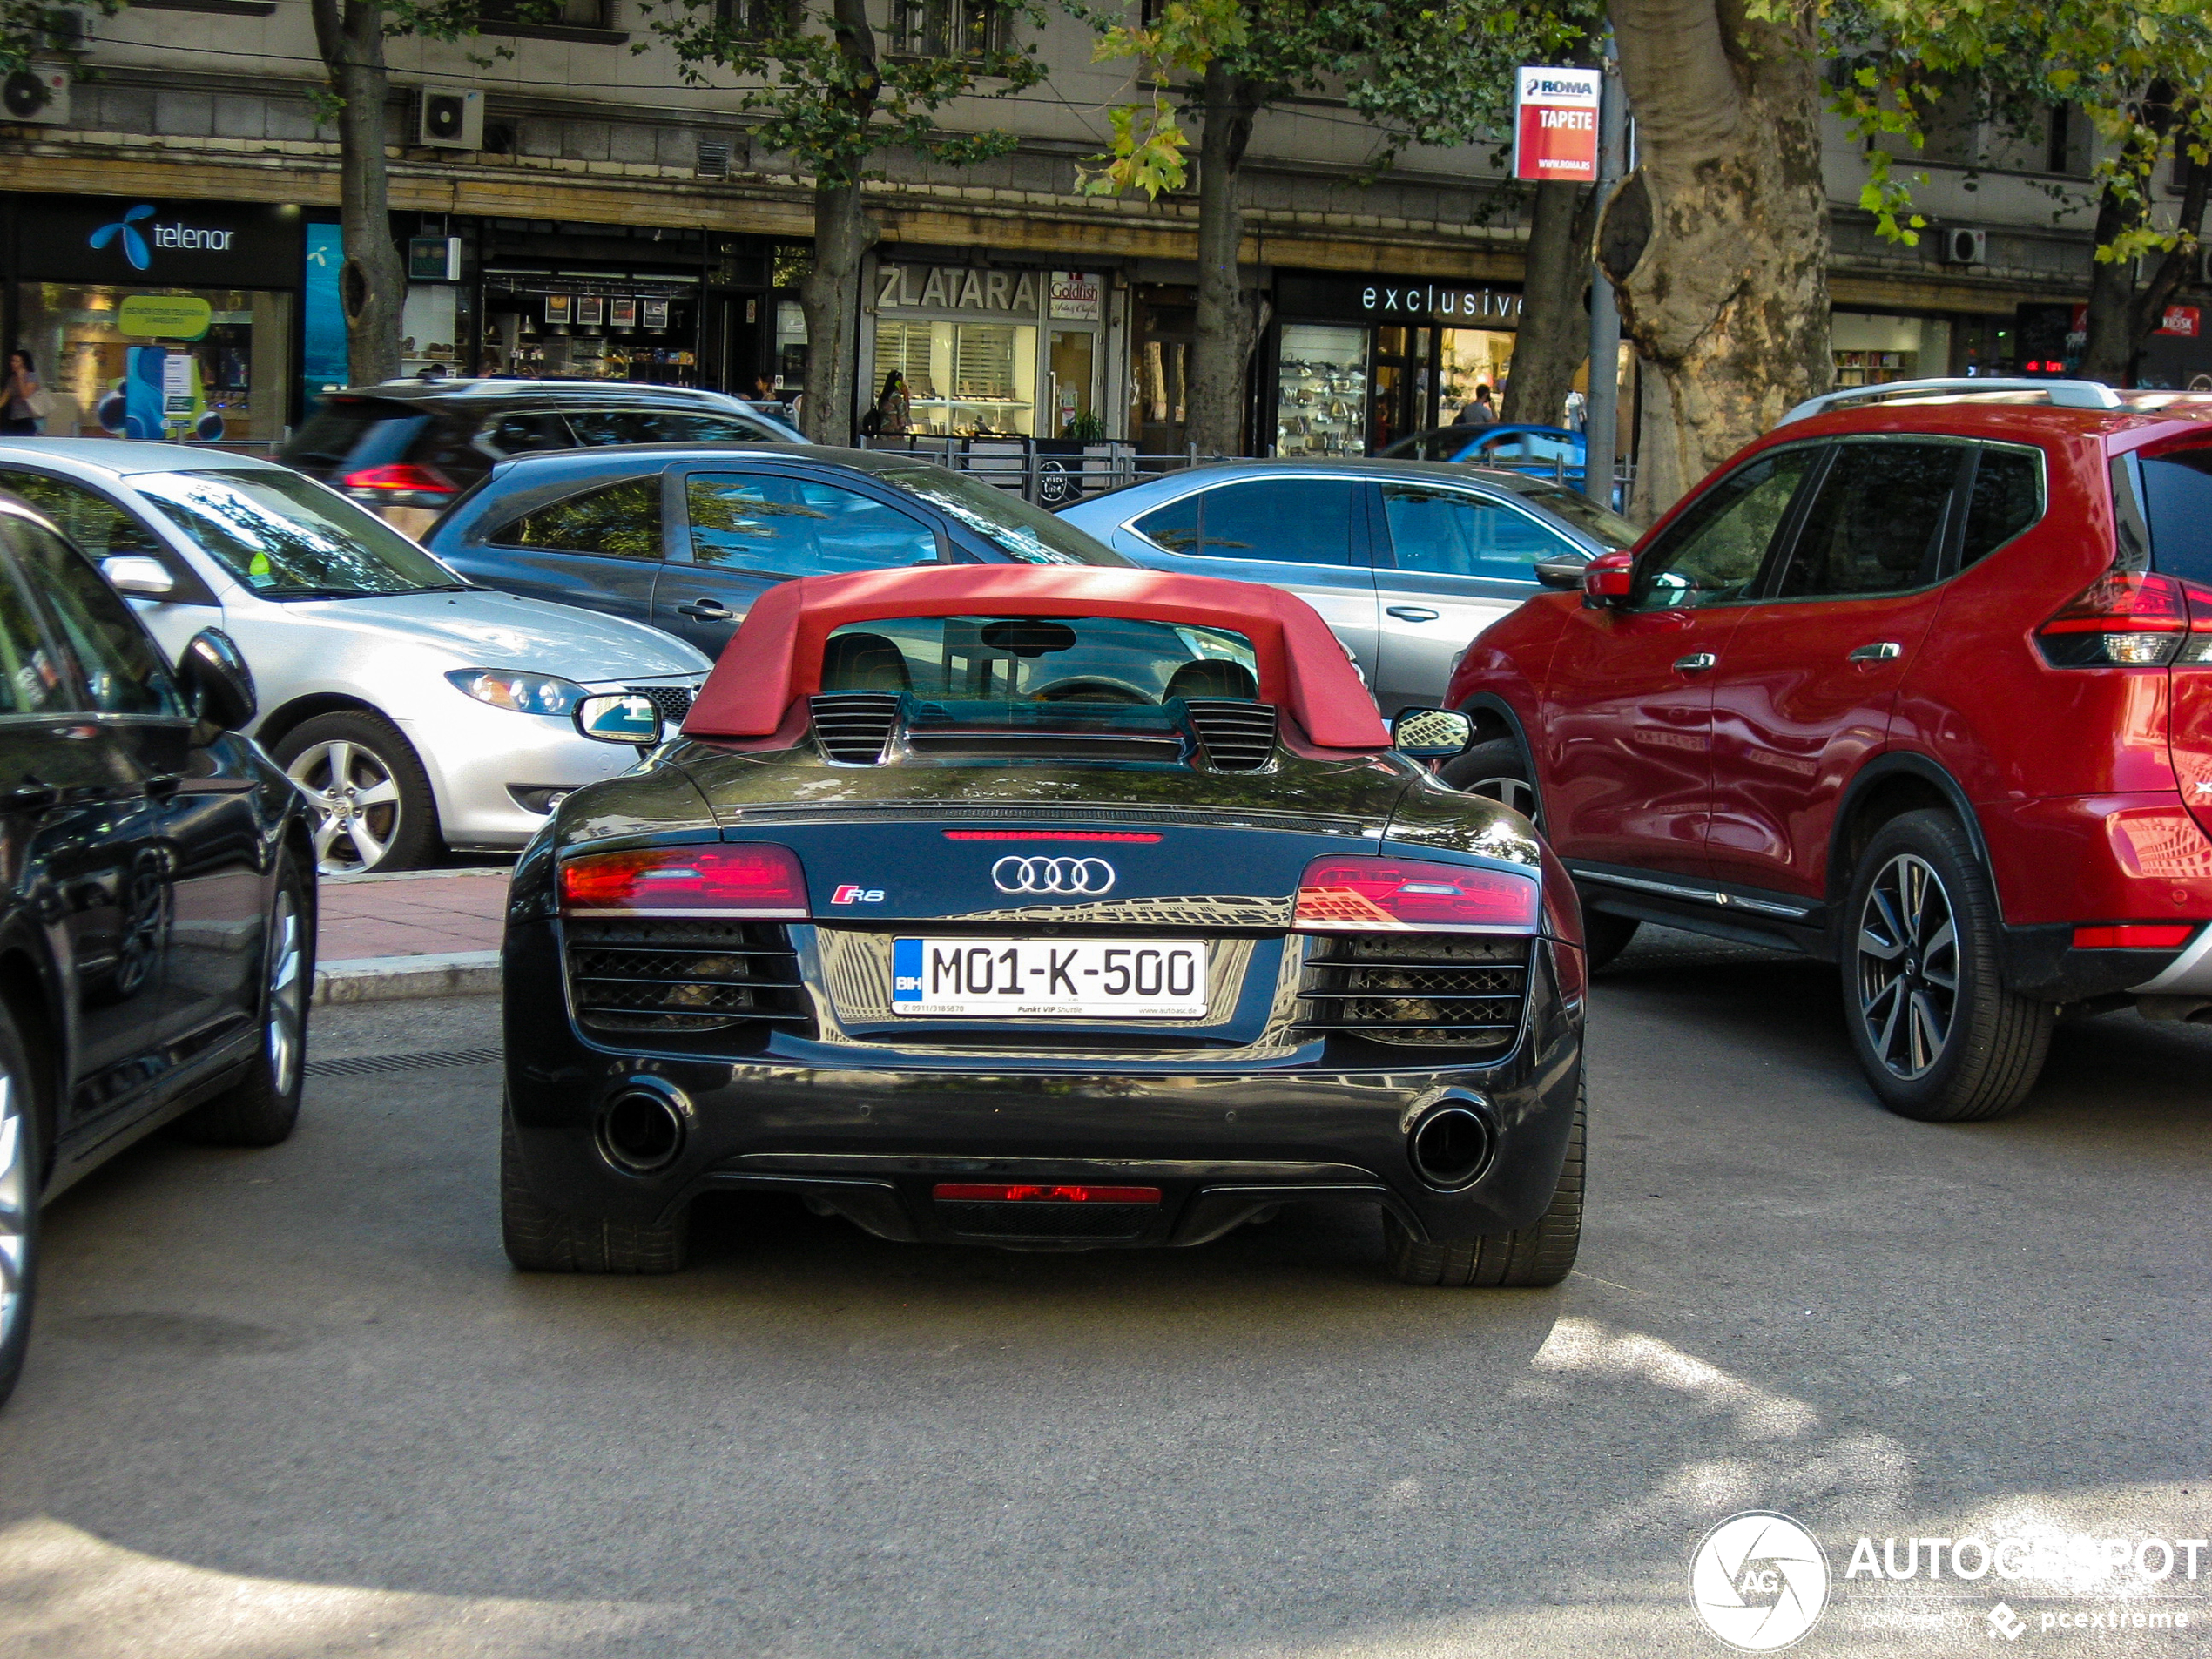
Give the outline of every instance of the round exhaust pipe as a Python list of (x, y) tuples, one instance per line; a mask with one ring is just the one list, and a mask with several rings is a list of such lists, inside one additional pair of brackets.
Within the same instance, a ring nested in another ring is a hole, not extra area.
[(1430, 1187), (1446, 1191), (1463, 1188), (1477, 1179), (1489, 1165), (1496, 1140), (1487, 1117), (1468, 1104), (1451, 1103), (1430, 1112), (1415, 1125), (1408, 1137), (1410, 1163), (1418, 1177)]
[(614, 1165), (628, 1173), (648, 1174), (672, 1163), (683, 1148), (687, 1130), (681, 1100), (660, 1090), (634, 1084), (623, 1089), (610, 1100), (600, 1115), (597, 1138), (603, 1156)]

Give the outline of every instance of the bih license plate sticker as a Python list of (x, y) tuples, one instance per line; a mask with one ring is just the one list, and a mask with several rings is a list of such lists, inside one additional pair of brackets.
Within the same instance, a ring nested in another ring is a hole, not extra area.
[(900, 1015), (954, 1017), (1194, 1019), (1206, 1014), (1206, 947), (1199, 942), (1135, 940), (1068, 941), (965, 937), (894, 939), (893, 1008)]

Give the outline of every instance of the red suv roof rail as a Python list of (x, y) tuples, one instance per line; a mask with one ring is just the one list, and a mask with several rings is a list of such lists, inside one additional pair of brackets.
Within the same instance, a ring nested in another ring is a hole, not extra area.
[(1805, 401), (1790, 410), (1777, 425), (1784, 425), (1839, 408), (1900, 399), (1927, 399), (1948, 396), (1987, 396), (1997, 395), (2013, 398), (2022, 393), (2040, 394), (2051, 407), (2107, 410), (2123, 408), (2122, 399), (2109, 387), (2093, 381), (1947, 377), (1894, 382), (1839, 390)]

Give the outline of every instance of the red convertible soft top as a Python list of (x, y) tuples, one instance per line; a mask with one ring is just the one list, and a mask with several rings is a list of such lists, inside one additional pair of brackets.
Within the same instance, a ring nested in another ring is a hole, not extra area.
[(1305, 601), (1275, 588), (1213, 578), (1122, 568), (978, 564), (900, 569), (794, 580), (768, 590), (754, 603), (682, 725), (687, 737), (759, 738), (777, 732), (792, 702), (819, 692), (825, 644), (831, 632), (845, 624), (897, 617), (950, 616), (1116, 617), (1229, 629), (1249, 637), (1258, 657), (1261, 698), (1289, 711), (1314, 745), (1369, 752), (1388, 747), (1375, 702), (1328, 625)]

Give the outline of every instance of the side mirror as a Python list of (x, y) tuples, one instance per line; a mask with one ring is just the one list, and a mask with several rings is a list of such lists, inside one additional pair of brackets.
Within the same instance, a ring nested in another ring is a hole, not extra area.
[(1565, 590), (1575, 590), (1582, 588), (1585, 570), (1591, 556), (1577, 551), (1558, 555), (1535, 562), (1533, 570), (1538, 582), (1544, 587)]
[(585, 738), (602, 742), (650, 747), (662, 742), (664, 724), (659, 710), (650, 698), (632, 694), (605, 693), (589, 696), (576, 704), (572, 717), (577, 732)]
[(226, 634), (212, 628), (193, 635), (179, 655), (177, 669), (179, 685), (198, 723), (211, 733), (241, 730), (252, 724), (258, 711), (258, 698), (253, 675), (236, 644)]
[(101, 569), (111, 584), (120, 592), (165, 600), (174, 592), (176, 583), (170, 571), (156, 558), (141, 555), (117, 555), (101, 560)]
[(1413, 708), (1401, 711), (1392, 722), (1393, 749), (1413, 759), (1426, 760), (1450, 759), (1464, 752), (1474, 741), (1474, 729), (1471, 718), (1464, 713), (1433, 708)]
[(1602, 608), (1625, 604), (1631, 593), (1635, 556), (1628, 550), (1618, 550), (1595, 556), (1583, 569), (1581, 583), (1585, 608)]

